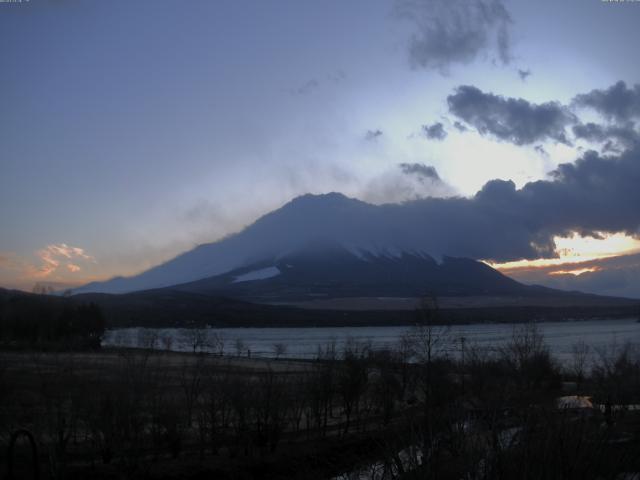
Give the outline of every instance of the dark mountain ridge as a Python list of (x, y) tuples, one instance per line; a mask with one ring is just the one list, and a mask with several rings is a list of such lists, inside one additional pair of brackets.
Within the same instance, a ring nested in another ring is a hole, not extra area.
[[(357, 254), (338, 245), (320, 244), (316, 243), (301, 250), (289, 253), (280, 257), (261, 261), (217, 276), (171, 287), (177, 290), (198, 293), (222, 295), (259, 302), (304, 300), (321, 297), (329, 298), (352, 297), (418, 297), (426, 295), (446, 296), (491, 295), (521, 295), (542, 294), (541, 288), (522, 285), (481, 262), (463, 258), (445, 257), (439, 262), (429, 256), (419, 252), (382, 252), (375, 254), (367, 251)], [(549, 289), (549, 294), (560, 294)]]

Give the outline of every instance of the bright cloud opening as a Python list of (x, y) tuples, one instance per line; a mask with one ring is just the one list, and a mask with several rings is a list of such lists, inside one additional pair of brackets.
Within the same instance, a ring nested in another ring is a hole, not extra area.
[(602, 270), (600, 267), (594, 267), (590, 267), (580, 268), (569, 270), (558, 270), (549, 272), (549, 275), (570, 275), (579, 276), (585, 273), (590, 273)]
[[(500, 263), (484, 262), (506, 274), (512, 271), (525, 270), (579, 263), (640, 252), (640, 239), (621, 233), (611, 234), (598, 232), (598, 237), (586, 237), (574, 232), (571, 236), (564, 237), (554, 236), (558, 258), (527, 260)], [(562, 273), (570, 273), (566, 270)]]

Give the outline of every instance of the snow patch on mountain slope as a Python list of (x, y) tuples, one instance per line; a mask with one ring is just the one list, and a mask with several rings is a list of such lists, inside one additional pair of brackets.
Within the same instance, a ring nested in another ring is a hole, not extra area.
[(248, 281), (261, 280), (274, 277), (281, 273), (279, 269), (274, 266), (261, 269), (252, 271), (242, 275), (236, 276), (232, 283), (244, 282)]

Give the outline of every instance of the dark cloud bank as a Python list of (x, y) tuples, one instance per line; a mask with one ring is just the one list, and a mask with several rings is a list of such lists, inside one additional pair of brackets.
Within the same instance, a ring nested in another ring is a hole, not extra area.
[[(624, 232), (635, 235), (640, 226), (640, 150), (632, 150), (617, 156), (603, 156), (590, 150), (573, 164), (561, 164), (549, 180), (532, 181), (519, 190), (512, 181), (494, 180), (489, 182), (473, 197), (424, 198), (399, 204), (372, 205), (342, 197), (310, 197), (305, 200), (295, 200), (276, 214), (283, 215), (287, 212), (299, 214), (300, 223), (287, 217), (286, 238), (274, 237), (273, 244), (322, 237), (335, 238), (344, 243), (358, 245), (367, 244), (391, 245), (404, 250), (415, 249), (428, 252), (434, 256), (447, 255), (502, 261), (556, 256), (553, 236), (578, 232), (584, 235), (596, 235), (600, 232)], [(405, 164), (400, 166), (407, 174), (421, 175), (428, 179), (438, 179), (436, 170), (426, 165)], [(260, 236), (266, 246), (269, 235), (263, 232)], [(301, 205), (305, 208), (298, 212), (295, 205)]]
[(631, 148), (638, 144), (639, 139), (637, 133), (631, 124), (621, 126), (619, 125), (601, 125), (590, 122), (585, 124), (580, 124), (573, 126), (572, 130), (575, 138), (585, 140), (590, 142), (603, 144), (603, 151), (618, 152), (625, 149)]
[(577, 119), (567, 108), (556, 102), (551, 102), (540, 104), (534, 104), (522, 99), (506, 98), (490, 93), (486, 93), (473, 86), (464, 85), (457, 88), (455, 92), (447, 98), (450, 113), (477, 129), (483, 135), (490, 135), (502, 141), (510, 142), (519, 145), (525, 145), (540, 141), (551, 140), (567, 144), (569, 143), (565, 131), (566, 127), (576, 123)]
[(640, 224), (640, 152), (636, 149), (617, 156), (602, 156), (594, 152), (588, 152), (573, 164), (561, 164), (549, 180), (530, 182), (518, 191), (512, 181), (493, 180), (489, 182), (472, 198), (425, 199), (389, 209), (397, 208), (397, 215), (415, 213), (423, 229), (430, 230), (427, 238), (440, 239), (441, 244), (434, 250), (454, 255), (503, 261), (525, 258), (554, 257), (553, 236), (566, 234), (572, 230), (588, 235), (600, 231), (637, 234)]
[[(473, 86), (460, 86), (447, 99), (449, 110), (457, 119), (452, 125), (461, 132), (468, 126), (476, 128), (479, 132), (516, 145), (530, 146), (542, 155), (549, 155), (539, 142), (551, 141), (569, 144), (577, 138), (604, 145), (603, 154), (590, 149), (573, 163), (561, 164), (547, 179), (528, 183), (518, 190), (512, 181), (494, 180), (489, 182), (473, 197), (424, 198), (399, 205), (381, 205), (375, 213), (377, 227), (368, 227), (374, 238), (385, 238), (384, 231), (399, 232), (410, 248), (423, 248), (437, 256), (441, 254), (502, 261), (556, 256), (553, 236), (565, 236), (572, 232), (596, 236), (600, 232), (622, 232), (635, 236), (640, 233), (640, 144), (634, 121), (640, 117), (640, 86), (629, 87), (622, 81), (608, 88), (577, 95), (569, 106), (554, 102), (535, 104), (522, 99), (510, 98), (484, 92)], [(399, 164), (403, 173), (423, 181), (442, 182), (434, 168), (420, 164)], [(577, 108), (593, 109), (601, 115), (603, 124), (582, 123), (575, 113)], [(447, 135), (441, 123), (423, 126), (423, 134), (437, 139)]]
[(595, 89), (588, 93), (577, 95), (572, 102), (575, 106), (591, 108), (601, 114), (608, 119), (620, 123), (626, 122), (634, 118), (640, 117), (640, 84), (629, 88), (624, 81), (620, 81), (607, 89)]
[[(555, 102), (536, 104), (520, 98), (509, 98), (482, 91), (476, 87), (468, 85), (459, 86), (455, 92), (447, 97), (449, 112), (458, 119), (454, 123), (454, 127), (462, 132), (467, 131), (466, 125), (473, 127), (482, 135), (487, 135), (502, 141), (521, 146), (540, 142), (551, 141), (571, 145), (573, 140), (584, 140), (593, 144), (601, 144), (603, 152), (619, 153), (625, 150), (637, 148), (640, 143), (640, 137), (636, 129), (635, 119), (640, 118), (640, 84), (630, 88), (623, 82), (619, 82), (609, 88), (602, 90), (597, 89), (585, 94), (577, 95), (568, 106)], [(604, 123), (582, 123), (574, 111), (582, 108), (593, 110), (603, 118)]]
[[(458, 118), (452, 125), (461, 132), (468, 126), (475, 127), (479, 132), (516, 145), (531, 146), (541, 155), (549, 155), (539, 142), (551, 141), (569, 144), (577, 138), (604, 145), (603, 154), (590, 149), (573, 163), (560, 164), (548, 179), (528, 183), (518, 190), (512, 181), (494, 180), (489, 182), (473, 197), (424, 198), (399, 205), (382, 205), (372, 214), (378, 227), (368, 227), (374, 238), (386, 238), (384, 231), (399, 232), (409, 248), (423, 248), (436, 256), (442, 254), (500, 261), (556, 257), (553, 238), (576, 232), (597, 237), (598, 232), (623, 232), (636, 237), (640, 232), (640, 144), (634, 122), (640, 115), (640, 86), (628, 87), (621, 81), (609, 88), (577, 95), (569, 106), (554, 102), (535, 104), (522, 99), (508, 98), (484, 92), (473, 86), (460, 86), (447, 99), (450, 112)], [(434, 168), (420, 164), (399, 164), (403, 173), (423, 181), (442, 182)], [(593, 109), (603, 117), (603, 124), (582, 123), (574, 112), (577, 107)], [(423, 126), (423, 133), (438, 138), (446, 134), (441, 123)]]
[[(481, 134), (520, 146), (531, 145), (540, 155), (549, 156), (541, 142), (552, 141), (570, 145), (573, 141), (582, 140), (598, 147), (603, 153), (589, 151), (573, 164), (561, 164), (551, 175), (551, 180), (532, 182), (517, 190), (512, 182), (497, 180), (489, 182), (472, 199), (449, 199), (438, 201), (440, 213), (430, 213), (428, 217), (443, 216), (434, 221), (446, 232), (452, 254), (503, 261), (554, 256), (553, 236), (576, 231), (584, 235), (598, 236), (598, 232), (623, 232), (637, 237), (640, 232), (640, 138), (636, 123), (640, 116), (640, 85), (628, 86), (621, 81), (605, 89), (597, 89), (575, 96), (568, 106), (553, 102), (534, 104), (523, 99), (509, 98), (484, 92), (473, 86), (460, 86), (447, 99), (450, 113), (455, 116), (454, 127), (461, 132), (474, 128)], [(556, 267), (511, 273), (517, 279), (531, 283), (541, 283), (553, 287), (613, 295), (640, 297), (640, 254), (596, 261), (592, 266), (596, 270), (576, 276), (569, 274), (549, 275)], [(600, 123), (582, 122), (576, 114), (585, 109), (599, 114)], [(474, 242), (464, 243), (464, 222)]]

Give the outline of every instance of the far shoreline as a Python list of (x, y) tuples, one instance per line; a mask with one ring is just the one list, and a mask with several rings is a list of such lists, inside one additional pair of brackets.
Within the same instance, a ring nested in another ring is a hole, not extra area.
[[(238, 315), (232, 312), (227, 315), (214, 314), (209, 318), (205, 315), (200, 315), (196, 318), (174, 317), (158, 319), (145, 314), (144, 318), (124, 320), (113, 315), (106, 308), (107, 325), (108, 329), (125, 328), (308, 328), (339, 327), (390, 327), (411, 326), (425, 322), (420, 317), (420, 310), (326, 310), (285, 307), (274, 311), (268, 308), (247, 314)], [(438, 309), (433, 311), (429, 323), (435, 325), (509, 324), (516, 324), (536, 322), (558, 322), (592, 320), (635, 319), (640, 320), (640, 300), (637, 305), (558, 307), (540, 307), (530, 306)]]

